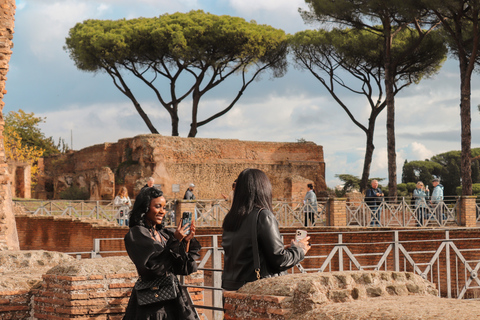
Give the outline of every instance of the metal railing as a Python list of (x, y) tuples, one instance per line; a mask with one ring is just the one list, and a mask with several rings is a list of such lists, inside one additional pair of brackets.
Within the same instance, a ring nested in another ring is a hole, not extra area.
[(443, 201), (435, 203), (422, 199), (423, 200), (415, 205), (415, 201), (407, 198), (402, 198), (398, 201), (393, 201), (390, 199), (384, 199), (379, 203), (374, 203), (363, 200), (349, 201), (346, 203), (347, 217), (347, 226), (361, 226), (366, 227), (370, 226), (389, 227), (409, 227), (416, 226), (420, 227), (433, 226), (444, 227), (457, 224), (457, 215), (460, 209), (459, 201), (460, 197), (446, 197)]
[[(478, 275), (480, 268), (480, 238), (461, 236), (455, 239), (450, 238), (450, 232), (454, 230), (458, 233), (459, 229), (446, 230), (442, 229), (435, 229), (436, 238), (421, 240), (411, 240), (411, 235), (422, 231), (420, 230), (408, 230), (368, 232), (372, 237), (372, 241), (367, 243), (348, 242), (344, 239), (360, 232), (341, 232), (333, 234), (338, 238), (335, 243), (312, 244), (312, 251), (321, 251), (325, 254), (307, 255), (301, 266), (308, 264), (308, 260), (315, 260), (314, 267), (310, 268), (303, 268), (305, 272), (319, 272), (367, 270), (403, 271), (415, 273), (435, 284), (438, 290), (438, 296), (461, 299), (468, 298), (478, 298), (480, 286)], [(326, 235), (332, 236), (332, 233), (316, 233), (317, 236)], [(380, 241), (374, 241), (382, 234), (384, 235)]]
[[(120, 216), (120, 212), (121, 208), (114, 206), (112, 201), (81, 201), (53, 200), (49, 201), (45, 200), (14, 200), (16, 204), (21, 205), (28, 214), (44, 216), (68, 216), (78, 218), (87, 218), (107, 220), (112, 222), (117, 221), (120, 225), (127, 217), (126, 215)], [(324, 226), (326, 222), (327, 199), (320, 199), (316, 208), (310, 204), (282, 201), (273, 201), (274, 214), (278, 221), (280, 226), (303, 226), (306, 222), (308, 226)], [(230, 208), (229, 203), (223, 200), (214, 199), (212, 200), (200, 200), (196, 201), (196, 226), (203, 226), (220, 227), (226, 214), (227, 214)], [(167, 213), (166, 220), (168, 225), (174, 224), (176, 201), (173, 199), (167, 199)]]
[[(323, 272), (369, 270), (402, 271), (415, 273), (435, 284), (438, 290), (439, 296), (459, 299), (478, 298), (480, 286), (478, 275), (480, 268), (480, 238), (471, 236), (457, 229), (431, 229), (432, 234), (421, 240), (415, 240), (418, 234), (426, 230), (415, 229), (392, 231), (336, 232), (310, 232), (311, 239), (323, 239), (322, 243), (312, 243), (312, 249), (301, 264), (297, 265), (291, 272)], [(221, 273), (223, 269), (222, 258), (223, 250), (219, 243), (219, 235), (204, 235), (196, 237), (210, 244), (202, 248), (201, 258), (198, 262), (199, 268), (211, 276), (203, 286), (193, 286), (211, 292), (210, 304), (197, 305), (196, 308), (210, 311), (212, 315), (207, 319), (222, 319), (222, 306)], [(103, 240), (122, 241), (124, 239), (95, 239), (92, 257), (113, 252), (101, 250), (101, 244)], [(369, 235), (362, 238), (371, 240), (366, 242), (360, 242), (354, 241), (361, 233)], [(450, 233), (454, 231), (458, 236), (457, 238), (451, 238)], [(282, 234), (287, 237), (294, 234)]]
[(477, 197), (476, 202), (476, 222), (479, 223), (480, 221), (480, 197)]

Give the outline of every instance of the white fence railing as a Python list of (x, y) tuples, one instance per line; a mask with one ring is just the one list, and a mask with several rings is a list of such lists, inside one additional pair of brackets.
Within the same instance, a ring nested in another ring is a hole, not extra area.
[[(121, 214), (122, 207), (114, 206), (112, 201), (78, 201), (56, 200), (47, 201), (37, 200), (16, 200), (15, 203), (22, 206), (25, 212), (33, 215), (50, 216), (69, 216), (79, 218), (88, 218), (101, 219), (109, 221), (117, 221), (120, 225), (124, 225), (124, 221), (127, 217), (126, 213)], [(274, 201), (273, 204), (274, 213), (280, 225), (285, 226), (300, 227), (306, 224), (308, 226), (324, 226), (326, 223), (326, 199), (318, 202), (317, 208), (309, 204), (281, 201)], [(228, 202), (222, 200), (215, 199), (211, 200), (200, 200), (196, 201), (196, 226), (205, 226), (220, 227), (226, 214), (227, 214), (230, 208)], [(175, 220), (175, 211), (176, 201), (172, 199), (167, 199), (167, 214), (166, 219), (167, 225), (172, 225)]]
[(431, 226), (444, 227), (448, 225), (457, 225), (457, 215), (460, 209), (458, 197), (448, 197), (437, 203), (433, 203), (423, 200), (415, 205), (414, 200), (403, 198), (395, 202), (385, 199), (379, 203), (372, 204), (367, 201), (350, 201), (346, 203), (347, 217), (347, 226), (380, 227), (420, 227)]
[[(348, 232), (310, 232), (311, 239), (330, 239), (329, 242), (312, 242), (312, 249), (303, 262), (290, 272), (324, 272), (365, 270), (402, 271), (415, 273), (435, 284), (439, 292), (439, 296), (460, 299), (477, 299), (479, 295), (480, 283), (478, 276), (480, 268), (480, 238), (472, 236), (466, 228), (464, 235), (461, 229), (434, 229), (430, 230), (411, 229), (407, 230)], [(206, 239), (209, 245), (202, 248), (202, 258), (198, 261), (199, 269), (210, 275), (201, 288), (211, 296), (203, 302), (206, 304), (195, 306), (207, 314), (207, 319), (223, 319), (222, 306), (221, 273), (223, 269), (222, 258), (223, 250), (219, 242), (219, 235), (203, 235), (197, 237)], [(102, 251), (101, 246), (102, 241), (94, 241), (95, 246), (91, 257), (98, 257), (111, 251)], [(421, 240), (416, 240), (421, 231), (423, 236), (430, 231), (431, 235)], [(350, 241), (347, 239), (356, 239), (363, 232), (362, 242)], [(453, 230), (457, 235), (456, 239), (449, 236)], [(120, 239), (108, 239), (114, 241), (124, 241)], [(282, 234), (287, 237), (294, 234)], [(371, 240), (364, 243), (365, 239)]]

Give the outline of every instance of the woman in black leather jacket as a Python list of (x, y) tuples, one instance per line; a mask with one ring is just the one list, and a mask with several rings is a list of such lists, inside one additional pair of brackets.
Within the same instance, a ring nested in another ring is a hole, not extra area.
[[(272, 212), (272, 186), (267, 176), (263, 171), (256, 169), (245, 169), (238, 177), (231, 209), (226, 216), (223, 223), (222, 245), (224, 250), (224, 269), (222, 277), (222, 288), (226, 290), (237, 290), (246, 283), (258, 280), (254, 268), (254, 260), (252, 246), (252, 236), (257, 238), (260, 261), (260, 277), (264, 278), (284, 274), (287, 270), (303, 260), (310, 247), (308, 243), (310, 236), (298, 242), (292, 242), (291, 246), (285, 247), (280, 234), (277, 221)], [(257, 232), (253, 234), (253, 223), (258, 211)]]

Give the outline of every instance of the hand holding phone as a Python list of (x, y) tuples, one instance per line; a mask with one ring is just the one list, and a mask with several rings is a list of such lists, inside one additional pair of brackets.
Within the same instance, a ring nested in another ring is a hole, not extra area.
[(308, 236), (307, 235), (307, 231), (305, 230), (296, 230), (296, 234), (294, 244), (299, 247), (303, 249), (305, 254), (309, 251), (311, 247), (308, 240), (311, 238)]
[(190, 228), (192, 220), (192, 213), (190, 212), (183, 212), (182, 215), (182, 222), (181, 224), (182, 228), (186, 225), (188, 225), (188, 229), (186, 230), (185, 234), (190, 234)]
[(301, 240), (302, 239), (304, 239), (307, 235), (307, 231), (305, 230), (296, 230), (295, 241), (297, 242)]

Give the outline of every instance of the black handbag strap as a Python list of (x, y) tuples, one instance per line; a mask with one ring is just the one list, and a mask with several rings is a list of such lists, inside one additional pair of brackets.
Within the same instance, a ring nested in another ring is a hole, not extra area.
[(261, 208), (257, 210), (254, 210), (254, 216), (252, 224), (252, 246), (254, 262), (254, 269), (256, 273), (258, 281), (261, 278), (260, 273), (260, 260), (258, 247), (257, 234), (257, 224), (259, 213), (264, 209), (262, 208)]

